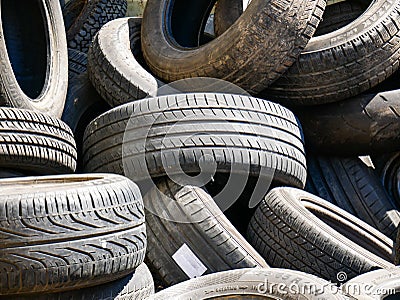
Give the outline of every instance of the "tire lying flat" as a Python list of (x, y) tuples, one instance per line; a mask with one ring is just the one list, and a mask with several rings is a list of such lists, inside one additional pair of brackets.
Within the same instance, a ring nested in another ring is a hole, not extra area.
[(63, 122), (47, 115), (26, 110), (11, 108), (0, 108), (0, 167), (18, 170), (23, 170), (37, 174), (49, 174), (70, 173), (75, 171), (77, 155), (75, 141), (70, 128)]
[(59, 1), (50, 0), (30, 1), (23, 5), (16, 1), (10, 0), (4, 0), (1, 5), (0, 48), (0, 97), (0, 105), (37, 111), (61, 118), (67, 91), (67, 78), (68, 59), (65, 30)]
[[(188, 248), (205, 268), (197, 276), (233, 269), (259, 267), (269, 268), (265, 261), (252, 247), (232, 225), (211, 197), (201, 188), (190, 186), (181, 187), (170, 180), (163, 177), (152, 190), (145, 195), (143, 199), (146, 210), (146, 221), (148, 236), (148, 245), (146, 257), (148, 263), (164, 283), (168, 286), (190, 279), (193, 275), (191, 270), (187, 270), (177, 256)], [(188, 255), (183, 260), (191, 260)]]
[(0, 270), (0, 295), (27, 294), (44, 292), (48, 293), (81, 288), (100, 284), (121, 278), (132, 272), (143, 262), (146, 248), (146, 233), (143, 203), (138, 187), (128, 179), (118, 175), (94, 174), (96, 175), (76, 175), (33, 177), (0, 180)]
[(265, 198), (258, 208), (250, 223), (248, 230), (249, 241), (260, 253), (271, 267), (279, 267), (299, 270), (313, 274), (334, 282), (338, 282), (338, 272), (345, 272), (348, 279), (349, 279), (377, 268), (390, 268), (394, 266), (391, 262), (393, 258), (393, 242), (365, 223), (326, 201), (306, 192), (291, 188), (279, 188), (271, 191)]
[(140, 100), (117, 107), (94, 120), (86, 129), (84, 141), (84, 160), (86, 170), (90, 172), (108, 172), (124, 174), (136, 182), (140, 182), (150, 178), (187, 173), (198, 173), (203, 168), (216, 165), (216, 172), (226, 173), (235, 172), (249, 176), (270, 176), (273, 170), (273, 183), (301, 187), (305, 185), (306, 173), (305, 159), (301, 130), (294, 115), (290, 111), (279, 105), (252, 97), (225, 94), (198, 93), (165, 96)]

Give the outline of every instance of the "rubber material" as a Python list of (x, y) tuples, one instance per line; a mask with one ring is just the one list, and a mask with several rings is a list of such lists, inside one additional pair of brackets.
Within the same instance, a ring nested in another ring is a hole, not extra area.
[(364, 13), (353, 22), (348, 25), (328, 34), (312, 38), (298, 59), (288, 71), (268, 89), (262, 92), (262, 96), (271, 99), (292, 105), (316, 105), (348, 99), (365, 91), (385, 80), (399, 68), (400, 48), (398, 38), (400, 27), (400, 2), (392, 0), (374, 0)]
[(322, 16), (325, 6), (325, 1), (315, 0), (292, 0), (288, 1), (274, 0), (267, 2), (260, 0), (253, 0), (245, 12), (234, 25), (229, 28), (224, 34), (207, 43), (203, 44), (202, 38), (205, 25), (212, 8), (216, 0), (189, 1), (181, 0), (170, 1), (166, 0), (148, 0), (143, 16), (142, 37), (142, 47), (144, 57), (149, 67), (155, 75), (168, 82), (194, 77), (210, 77), (222, 79), (235, 84), (251, 93), (259, 92), (276, 80), (292, 65), (315, 31)]
[(303, 127), (305, 137), (309, 149), (315, 152), (339, 155), (351, 155), (355, 156), (386, 152), (400, 150), (400, 137), (396, 134), (400, 129), (400, 105), (398, 101), (400, 90), (395, 90), (374, 94), (369, 94), (363, 95), (337, 103), (295, 110), (299, 118)]
[(400, 267), (384, 270), (378, 270), (366, 273), (355, 278), (345, 283), (342, 288), (342, 291), (351, 296), (355, 297), (355, 299), (375, 300), (377, 299), (394, 300), (399, 299), (400, 293)]
[(55, 293), (43, 293), (35, 295), (9, 296), (6, 299), (13, 300), (30, 300), (33, 296), (35, 300), (129, 300), (140, 300), (147, 299), (154, 294), (154, 285), (152, 276), (147, 266), (143, 262), (133, 273), (121, 279), (100, 285), (88, 288), (84, 288), (65, 292)]
[[(215, 299), (288, 299), (322, 299), (318, 293), (323, 291), (323, 299), (347, 299), (339, 292), (333, 293), (329, 290), (330, 283), (317, 277), (301, 272), (283, 269), (241, 269), (239, 270), (232, 270), (204, 276), (187, 281), (176, 285), (155, 294), (151, 299), (156, 300), (174, 299), (175, 300), (194, 299), (198, 300)], [(294, 283), (300, 291), (305, 291), (304, 294), (293, 293), (290, 288)], [(318, 292), (314, 293), (310, 292), (310, 286), (315, 287)], [(271, 288), (271, 286), (277, 287), (279, 284), (280, 288)]]
[[(378, 254), (392, 261), (392, 251), (393, 245), (390, 240), (365, 223), (333, 205), (313, 195), (303, 191), (291, 188), (279, 188), (271, 191), (265, 198), (258, 208), (249, 225), (248, 232), (249, 241), (262, 255), (270, 266), (275, 267), (294, 269), (313, 274), (334, 282), (339, 282), (338, 272), (345, 272), (348, 279), (378, 268), (390, 268), (394, 265), (376, 255)], [(360, 243), (369, 245), (368, 249), (361, 247)]]
[(223, 214), (209, 194), (200, 188), (191, 186), (180, 187), (169, 179), (162, 178), (152, 190), (145, 195), (143, 199), (146, 209), (146, 219), (148, 238), (148, 245), (146, 257), (148, 263), (156, 272), (159, 278), (168, 286), (190, 279), (173, 256), (182, 246), (188, 247), (207, 269), (202, 275), (233, 269), (258, 267), (269, 268), (265, 261), (248, 243)]
[(13, 0), (2, 0), (0, 7), (1, 22), (0, 31), (0, 106), (6, 106), (37, 111), (61, 118), (67, 91), (67, 72), (68, 60), (66, 39), (61, 10), (59, 1), (49, 0), (28, 1), (24, 6)]
[(65, 6), (63, 10), (68, 27), (66, 27), (67, 33), (68, 47), (82, 52), (87, 53), (90, 45), (95, 35), (100, 29), (103, 26), (108, 22), (125, 16), (127, 9), (127, 0), (70, 0)]
[(99, 94), (113, 107), (125, 103), (135, 100), (157, 95), (157, 89), (164, 84), (158, 80), (143, 67), (144, 63), (142, 56), (140, 38), (142, 18), (122, 18), (110, 22), (101, 29), (94, 39), (93, 45), (89, 51), (88, 56), (89, 77)]
[(373, 170), (368, 168), (359, 158), (347, 158), (314, 156), (310, 155), (307, 157), (308, 173), (308, 180), (305, 187), (307, 191), (324, 199), (339, 207), (377, 229), (382, 233), (394, 240), (395, 240), (400, 221), (400, 213), (399, 208), (389, 196)]
[(72, 133), (69, 127), (63, 122), (55, 118), (40, 113), (12, 108), (0, 108), (0, 167), (18, 170), (24, 170), (38, 174), (47, 174), (70, 173), (75, 171), (77, 155), (75, 141)]
[(146, 248), (146, 233), (143, 203), (138, 187), (128, 179), (118, 175), (89, 174), (87, 175), (76, 175), (33, 177), (0, 180), (0, 295), (48, 292), (58, 292), (97, 285), (124, 277), (135, 270), (143, 261)]
[[(235, 172), (247, 176), (270, 176), (273, 169), (273, 183), (299, 187), (304, 187), (306, 176), (306, 169), (301, 130), (294, 115), (290, 111), (279, 105), (252, 97), (224, 94), (199, 93), (174, 95), (150, 98), (120, 106), (102, 115), (90, 123), (86, 130), (84, 140), (84, 159), (86, 172), (108, 172), (124, 174), (124, 163), (129, 177), (136, 182), (166, 175), (167, 170), (169, 175), (188, 173), (198, 173), (200, 169), (200, 161), (206, 169), (216, 163), (216, 172), (223, 173)], [(164, 155), (168, 148), (168, 156)]]

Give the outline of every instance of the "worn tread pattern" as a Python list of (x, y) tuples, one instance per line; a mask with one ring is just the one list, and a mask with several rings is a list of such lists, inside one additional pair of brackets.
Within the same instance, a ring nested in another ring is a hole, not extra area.
[(39, 174), (64, 173), (70, 173), (75, 171), (77, 155), (75, 141), (70, 128), (65, 123), (58, 119), (47, 115), (26, 110), (10, 108), (0, 108), (0, 167), (6, 168), (31, 171)]
[(67, 35), (68, 47), (82, 52), (87, 53), (94, 37), (99, 30), (103, 26), (108, 22), (118, 18), (124, 17), (127, 11), (127, 0), (70, 0), (65, 6), (63, 10), (64, 16), (69, 14), (68, 10), (77, 5), (75, 2), (80, 2), (82, 9), (70, 26), (67, 30)]
[(142, 300), (147, 299), (154, 294), (154, 284), (152, 276), (148, 268), (145, 263), (143, 263), (137, 267), (133, 273), (121, 279), (93, 287), (85, 288), (57, 293), (43, 293), (32, 295), (6, 296), (8, 300), (31, 300), (33, 295), (35, 300), (129, 300)]
[(400, 265), (400, 228), (399, 228), (396, 242), (394, 250), (395, 254), (395, 262), (394, 260), (395, 265)]
[(146, 231), (144, 221), (144, 207), (138, 187), (128, 179), (118, 175), (94, 174), (96, 175), (76, 175), (33, 177), (0, 180), (0, 295), (46, 292), (57, 292), (101, 284), (126, 276), (143, 262), (146, 248)]
[(347, 1), (343, 1), (326, 6), (322, 19), (314, 35), (317, 36), (329, 33), (339, 29), (347, 25), (356, 19), (367, 9), (368, 3), (364, 3), (360, 1), (354, 0), (349, 0)]
[(303, 128), (308, 149), (315, 152), (328, 154), (353, 156), (366, 155), (391, 151), (400, 150), (400, 137), (396, 133), (400, 131), (400, 105), (398, 99), (400, 90), (394, 90), (375, 94), (364, 94), (345, 101), (313, 107), (307, 107), (295, 110), (296, 114), (299, 118)]
[(143, 200), (146, 208), (146, 221), (148, 232), (148, 246), (146, 256), (148, 263), (157, 274), (161, 281), (168, 286), (190, 279), (172, 257), (180, 247), (184, 245), (188, 246), (207, 269), (203, 275), (233, 269), (258, 267), (269, 268), (264, 260), (248, 243), (227, 219), (210, 196), (200, 188), (191, 186), (180, 187), (170, 180), (164, 178), (159, 181), (155, 187), (145, 195)]
[[(245, 176), (263, 176), (261, 169), (274, 170), (274, 182), (303, 188), (306, 177), (306, 167), (301, 130), (295, 116), (287, 109), (274, 103), (251, 97), (226, 94), (206, 94), (184, 94), (145, 99), (120, 106), (102, 115), (90, 123), (85, 132), (83, 156), (86, 170), (92, 172), (107, 172), (124, 174), (124, 163), (129, 174), (129, 178), (137, 182), (165, 175), (167, 167), (169, 174), (181, 174), (181, 170), (191, 173), (200, 171), (199, 162), (202, 157), (211, 157), (217, 165), (217, 172), (229, 173), (233, 166), (239, 166)], [(167, 148), (169, 153), (164, 166), (163, 160)]]
[[(273, 189), (265, 198), (257, 209), (249, 225), (248, 232), (249, 241), (262, 255), (270, 266), (298, 270), (319, 276), (333, 282), (338, 282), (337, 273), (346, 272), (348, 279), (377, 268), (387, 268), (394, 265), (366, 250), (337, 231), (314, 215), (304, 206), (303, 201), (312, 201), (312, 203), (325, 202), (324, 207), (330, 204), (306, 192), (290, 188)], [(356, 220), (356, 224), (361, 230), (371, 228), (360, 220)], [(355, 218), (347, 214), (350, 219)]]
[(327, 35), (312, 38), (298, 59), (286, 73), (270, 87), (261, 93), (259, 97), (266, 97), (290, 105), (315, 105), (343, 100), (357, 95), (382, 82), (399, 68), (400, 52), (400, 2), (389, 0), (380, 0), (375, 2), (355, 21), (342, 28)]
[(69, 63), (68, 67), (69, 77), (70, 80), (74, 77), (86, 72), (87, 70), (87, 63), (88, 57), (87, 59), (87, 54), (74, 49), (68, 49), (68, 59)]
[(358, 158), (346, 158), (315, 156), (308, 155), (307, 159), (308, 171), (308, 178), (305, 189), (309, 192), (322, 198), (336, 205), (367, 223), (375, 228), (393, 240), (395, 240), (400, 221), (400, 213), (399, 208), (390, 198), (376, 175)]
[[(222, 79), (235, 84), (252, 94), (259, 92), (268, 86), (282, 75), (296, 60), (314, 33), (322, 16), (326, 4), (325, 0), (273, 0), (267, 3), (259, 0), (252, 1), (247, 9), (237, 22), (222, 35), (210, 42), (198, 47), (198, 43), (194, 41), (189, 45), (177, 46), (169, 41), (176, 37), (170, 37), (164, 28), (170, 28), (171, 24), (170, 18), (163, 17), (172, 4), (163, 0), (149, 0), (143, 13), (142, 42), (143, 55), (151, 71), (161, 79), (170, 82), (186, 78), (201, 77), (210, 77)], [(211, 3), (207, 1), (196, 1), (183, 5), (180, 1), (182, 11), (174, 12), (174, 22), (188, 19), (186, 24), (179, 24), (192, 34), (184, 35), (182, 40), (200, 36), (195, 27), (204, 21), (204, 16), (192, 16), (196, 13), (203, 15)]]
[(153, 77), (147, 70), (142, 67), (144, 63), (141, 50), (141, 18), (123, 18), (109, 22), (103, 27), (94, 38), (93, 42), (88, 54), (88, 68), (89, 78), (100, 95), (113, 107), (119, 105), (135, 100), (157, 95), (157, 89), (164, 84)]

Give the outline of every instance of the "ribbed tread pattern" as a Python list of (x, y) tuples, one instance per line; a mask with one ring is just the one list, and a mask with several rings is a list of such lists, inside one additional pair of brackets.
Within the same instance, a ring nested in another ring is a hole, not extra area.
[(75, 140), (70, 128), (65, 123), (58, 119), (47, 115), (30, 111), (10, 108), (0, 108), (0, 167), (20, 170), (26, 170), (37, 173), (46, 174), (70, 173), (75, 171), (77, 155)]
[[(279, 105), (263, 100), (245, 96), (222, 94), (184, 94), (146, 99), (120, 106), (100, 116), (89, 124), (86, 130), (84, 140), (84, 159), (86, 171), (95, 172), (108, 172), (123, 174), (122, 145), (125, 131), (126, 140), (124, 146), (124, 163), (129, 166), (129, 177), (136, 181), (142, 181), (148, 177), (159, 177), (165, 174), (164, 168), (168, 166), (170, 174), (175, 172), (179, 173), (181, 167), (186, 172), (199, 172), (199, 161), (202, 156), (215, 158), (218, 172), (229, 172), (233, 164), (248, 169), (249, 176), (259, 176), (261, 166), (274, 171), (274, 181), (288, 185), (301, 187), (305, 184), (306, 172), (305, 158), (301, 130), (295, 117), (290, 111)], [(167, 166), (163, 165), (161, 154), (168, 150)], [(128, 120), (133, 117), (128, 127)]]
[(308, 156), (308, 180), (306, 186), (306, 190), (336, 205), (374, 227), (387, 236), (394, 240), (400, 223), (400, 213), (399, 208), (390, 198), (376, 175), (358, 158), (346, 158), (315, 156)]
[(69, 75), (69, 79), (70, 79), (87, 71), (87, 54), (84, 53), (77, 50), (72, 49), (68, 49), (68, 59), (69, 65), (68, 69)]
[(146, 234), (143, 204), (139, 189), (133, 182), (119, 175), (76, 175), (32, 177), (18, 179), (0, 180), (0, 295), (41, 292), (56, 292), (90, 286), (118, 279), (131, 272), (143, 262), (146, 248)]
[(89, 77), (98, 92), (111, 106), (115, 106), (135, 100), (145, 98), (148, 96), (155, 96), (162, 83), (141, 66), (144, 64), (141, 49), (141, 18), (123, 18), (110, 22), (104, 26), (95, 37), (88, 54), (88, 68)]
[(367, 251), (345, 237), (320, 220), (301, 205), (301, 198), (308, 200), (313, 195), (294, 189), (275, 189), (268, 194), (257, 209), (249, 225), (248, 232), (249, 241), (262, 255), (270, 266), (275, 267), (293, 269), (320, 276), (334, 282), (338, 282), (337, 274), (344, 271), (349, 279), (378, 267), (381, 268), (393, 266), (390, 263)]
[(67, 29), (67, 39), (69, 48), (78, 50), (82, 52), (87, 53), (95, 35), (100, 29), (103, 26), (108, 22), (125, 16), (127, 9), (127, 0), (72, 0), (66, 4), (63, 10), (63, 15), (69, 15), (68, 9), (77, 5), (71, 2), (81, 1), (82, 10), (73, 22), (71, 22), (71, 26)]
[(389, 0), (380, 0), (372, 3), (365, 13), (355, 21), (333, 33), (311, 40), (298, 59), (286, 73), (270, 87), (262, 93), (263, 97), (294, 105), (315, 105), (343, 100), (359, 94), (378, 84), (386, 79), (399, 68), (400, 50), (399, 36), (400, 30), (400, 2)]
[[(146, 211), (146, 221), (148, 232), (148, 248), (146, 256), (149, 266), (155, 270), (161, 281), (169, 286), (190, 279), (172, 258), (182, 245), (188, 246), (207, 269), (204, 274), (208, 274), (233, 269), (259, 267), (267, 268), (268, 266), (260, 255), (256, 252), (233, 226), (223, 214), (214, 201), (206, 192), (199, 188), (190, 186), (179, 187), (168, 179), (161, 179), (153, 189), (145, 195), (144, 200)], [(174, 200), (174, 206), (170, 202)]]

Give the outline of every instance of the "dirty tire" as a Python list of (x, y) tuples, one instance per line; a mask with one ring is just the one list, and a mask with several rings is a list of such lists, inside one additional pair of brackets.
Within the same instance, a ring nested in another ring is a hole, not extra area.
[[(0, 106), (6, 106), (37, 111), (57, 117), (61, 116), (65, 101), (68, 79), (66, 71), (68, 64), (67, 46), (65, 40), (65, 33), (59, 1), (50, 0), (30, 1), (23, 5), (17, 1), (5, 0), (1, 2), (0, 51)], [(46, 11), (46, 16), (42, 16), (42, 11)]]
[[(400, 267), (396, 267), (389, 269), (375, 270), (359, 276), (345, 283), (342, 287), (342, 292), (350, 296), (354, 297), (354, 299), (363, 299), (367, 300), (378, 299), (383, 299), (392, 300), (399, 299), (400, 293)], [(396, 293), (391, 294), (392, 290)], [(360, 289), (355, 289), (356, 286)]]
[(375, 155), (372, 159), (375, 169), (376, 174), (381, 180), (388, 193), (395, 203), (398, 208), (400, 208), (400, 152), (396, 152), (394, 153), (388, 153), (380, 155)]
[(143, 16), (142, 37), (142, 47), (145, 60), (155, 75), (168, 82), (194, 77), (212, 77), (222, 79), (235, 84), (251, 93), (258, 93), (278, 78), (291, 66), (314, 33), (322, 16), (325, 6), (325, 1), (319, 0), (293, 0), (285, 2), (278, 0), (274, 0), (267, 3), (262, 0), (253, 0), (247, 9), (235, 24), (228, 29), (224, 34), (201, 46), (200, 37), (215, 0), (190, 1), (178, 0), (172, 2), (167, 0), (148, 0)]
[(400, 50), (398, 41), (400, 17), (400, 3), (392, 0), (374, 0), (364, 13), (354, 21), (346, 26), (328, 34), (312, 38), (297, 60), (285, 74), (270, 87), (258, 96), (279, 101), (291, 105), (315, 105), (343, 100), (357, 95), (382, 82), (399, 68)]
[(299, 118), (303, 128), (306, 141), (310, 150), (322, 153), (339, 155), (367, 155), (377, 153), (385, 153), (390, 149), (393, 151), (400, 150), (400, 136), (395, 133), (400, 131), (400, 106), (398, 99), (400, 91), (396, 90), (373, 94), (365, 94), (343, 101), (336, 103), (313, 107), (308, 107), (296, 110), (296, 114)]
[(8, 300), (30, 300), (33, 296), (35, 300), (113, 300), (140, 300), (147, 299), (154, 294), (154, 284), (152, 276), (146, 264), (142, 263), (136, 269), (133, 273), (121, 279), (107, 283), (92, 287), (57, 293), (42, 293), (37, 295), (8, 296)]
[(33, 172), (37, 174), (48, 174), (69, 173), (74, 172), (76, 166), (76, 147), (73, 135), (69, 127), (63, 122), (47, 115), (26, 110), (11, 108), (0, 108), (0, 167), (18, 170), (25, 170)]
[[(376, 255), (385, 256), (392, 253), (393, 244), (384, 236), (365, 223), (333, 205), (313, 195), (303, 191), (291, 188), (279, 188), (271, 191), (260, 204), (249, 225), (248, 232), (249, 241), (262, 255), (270, 266), (298, 270), (319, 276), (333, 282), (338, 282), (337, 276), (339, 272), (345, 272), (348, 279), (352, 278), (376, 268), (389, 268), (394, 265)], [(360, 242), (369, 245), (369, 250), (374, 250), (375, 254), (360, 246)]]
[[(127, 176), (136, 182), (143, 182), (149, 179), (169, 175), (179, 175), (183, 172), (193, 174), (214, 165), (216, 173), (226, 173), (235, 172), (240, 175), (256, 177), (274, 171), (273, 182), (303, 188), (306, 177), (306, 169), (301, 130), (294, 115), (284, 107), (267, 101), (251, 97), (226, 94), (197, 93), (164, 96), (140, 100), (117, 107), (92, 121), (86, 129), (84, 140), (84, 159), (86, 172), (108, 172), (124, 174), (124, 163)], [(164, 156), (168, 149), (168, 156)]]
[(133, 271), (143, 262), (146, 245), (146, 237), (143, 202), (138, 187), (128, 179), (118, 175), (94, 174), (92, 175), (76, 175), (33, 177), (0, 180), (0, 207), (2, 222), (0, 240), (0, 295), (7, 295), (45, 292), (51, 293), (97, 285), (124, 277)]
[[(108, 22), (125, 16), (127, 9), (127, 0), (71, 0), (64, 7), (63, 11), (68, 27), (66, 27), (67, 35), (68, 47), (82, 52), (87, 53), (90, 45), (95, 35), (100, 29), (103, 26)], [(79, 12), (78, 15), (75, 13)]]
[[(296, 284), (300, 291), (305, 291), (301, 298), (308, 299), (320, 299), (317, 295), (311, 292), (309, 288), (311, 286), (319, 291), (331, 283), (315, 276), (297, 271), (278, 269), (259, 269), (245, 269), (225, 271), (214, 274), (207, 275), (177, 284), (156, 294), (150, 299), (155, 300), (173, 299), (177, 300), (190, 299), (204, 300), (207, 299), (254, 299), (262, 298), (271, 299), (271, 295), (276, 299), (293, 299), (289, 287)], [(339, 292), (335, 293), (331, 293), (329, 287), (324, 294), (324, 299), (347, 299)], [(270, 289), (270, 285), (281, 286), (283, 289)], [(297, 300), (301, 295), (295, 295)], [(269, 290), (273, 290), (271, 294)]]
[(233, 269), (258, 267), (269, 268), (265, 261), (252, 247), (231, 224), (209, 194), (199, 187), (188, 186), (182, 187), (163, 177), (156, 186), (147, 193), (143, 199), (146, 210), (146, 220), (148, 236), (148, 246), (146, 256), (148, 263), (164, 283), (168, 286), (190, 279), (189, 275), (184, 271), (173, 257), (181, 247), (188, 247), (201, 262), (206, 269), (202, 275)]
[(158, 88), (163, 84), (141, 66), (144, 64), (141, 49), (141, 44), (140, 39), (142, 18), (123, 18), (112, 21), (105, 25), (94, 38), (93, 45), (89, 51), (88, 57), (89, 77), (98, 92), (112, 107), (149, 96), (156, 96)]
[[(348, 0), (329, 5), (328, 3), (323, 14), (322, 19), (318, 26), (314, 36), (325, 34), (343, 27), (353, 21), (365, 11), (366, 6), (354, 0)], [(216, 4), (214, 18), (214, 27), (215, 35), (218, 36), (222, 35), (240, 16), (243, 12), (243, 0), (218, 0)]]
[(377, 229), (382, 233), (393, 240), (395, 240), (400, 221), (400, 213), (399, 208), (389, 196), (373, 170), (368, 168), (359, 158), (347, 158), (314, 156), (310, 155), (307, 157), (308, 175), (308, 179), (306, 185), (306, 190), (311, 193), (322, 198), (339, 207)]

